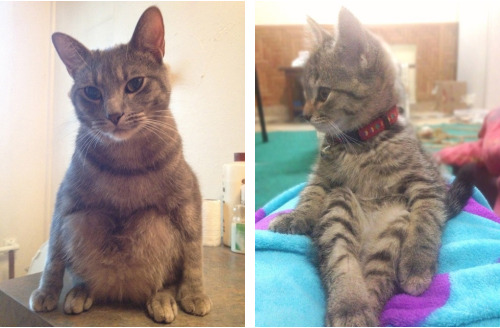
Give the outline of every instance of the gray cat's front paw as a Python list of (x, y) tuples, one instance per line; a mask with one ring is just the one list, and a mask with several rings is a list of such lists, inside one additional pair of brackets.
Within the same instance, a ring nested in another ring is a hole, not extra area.
[(150, 316), (155, 322), (164, 323), (170, 323), (174, 321), (178, 313), (178, 308), (177, 303), (172, 295), (167, 293), (157, 293), (146, 304), (148, 312)]
[(278, 216), (271, 222), (269, 226), (269, 230), (280, 233), (288, 234), (292, 234), (307, 235), (311, 234), (313, 229), (313, 225), (311, 221), (304, 218), (298, 216), (294, 211), (290, 213), (282, 214)]
[(180, 304), (183, 310), (187, 313), (200, 316), (203, 316), (209, 313), (211, 309), (212, 303), (209, 297), (203, 293), (197, 294), (188, 294), (184, 296), (180, 299)]
[(93, 300), (88, 289), (85, 284), (80, 284), (75, 286), (70, 290), (66, 296), (64, 304), (64, 312), (68, 314), (78, 314), (83, 312), (89, 310), (93, 303)]
[(32, 292), (29, 301), (29, 305), (32, 310), (38, 312), (46, 312), (54, 310), (57, 306), (59, 297), (59, 293), (52, 290), (42, 289), (44, 288), (39, 288)]

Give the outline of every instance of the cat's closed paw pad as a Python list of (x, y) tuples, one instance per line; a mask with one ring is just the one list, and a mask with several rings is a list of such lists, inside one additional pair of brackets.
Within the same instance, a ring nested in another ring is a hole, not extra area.
[(176, 302), (173, 296), (169, 295), (156, 294), (146, 304), (149, 316), (156, 322), (163, 323), (170, 323), (174, 321), (178, 313), (178, 307)]
[(269, 226), (269, 230), (280, 233), (289, 234), (299, 234), (303, 235), (306, 234), (310, 234), (312, 230), (312, 224), (305, 219), (298, 217), (293, 213), (286, 213), (288, 214), (283, 214), (277, 217), (271, 222)]
[(38, 289), (32, 292), (30, 297), (29, 304), (31, 310), (38, 312), (46, 312), (54, 310), (57, 306), (59, 297), (58, 293), (53, 292), (42, 289)]
[(334, 293), (329, 295), (326, 320), (326, 324), (329, 326), (338, 327), (357, 327), (378, 326), (378, 313), (369, 301), (369, 295), (360, 282), (357, 286), (355, 280), (349, 282), (348, 286), (351, 286), (347, 289), (342, 289), (344, 293)]
[(345, 311), (340, 311), (327, 314), (327, 320), (326, 325), (332, 327), (376, 327), (380, 324), (374, 311), (369, 308), (359, 309), (349, 308), (351, 309), (345, 309)]
[(93, 303), (93, 300), (87, 287), (83, 284), (79, 284), (71, 289), (66, 296), (64, 304), (64, 312), (68, 314), (77, 314), (81, 313), (90, 309)]
[[(435, 264), (433, 258), (422, 253), (419, 255), (407, 256), (401, 259), (398, 268), (398, 279), (399, 285), (403, 291), (411, 295), (417, 296), (422, 294), (431, 284), (435, 268)], [(405, 254), (409, 254), (408, 250)]]
[(180, 299), (180, 304), (183, 310), (187, 313), (196, 315), (203, 316), (209, 313), (212, 307), (212, 303), (210, 299), (207, 295), (203, 294), (198, 294), (194, 295), (186, 295)]
[(429, 271), (423, 274), (408, 276), (399, 278), (399, 284), (401, 288), (404, 292), (414, 296), (420, 295), (426, 291), (430, 285), (433, 277), (432, 273)]

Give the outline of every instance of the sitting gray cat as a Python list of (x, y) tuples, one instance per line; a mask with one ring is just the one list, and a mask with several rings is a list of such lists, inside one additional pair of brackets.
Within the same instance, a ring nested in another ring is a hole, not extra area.
[(89, 310), (94, 300), (109, 301), (128, 301), (145, 305), (150, 316), (157, 322), (172, 322), (177, 314), (177, 300), (184, 312), (202, 316), (210, 312), (211, 302), (204, 291), (202, 272), (201, 221), (201, 197), (197, 179), (183, 156), (181, 139), (169, 106), (171, 88), (167, 76), (167, 69), (162, 60), (165, 48), (163, 19), (158, 8), (152, 6), (143, 13), (128, 44), (120, 45), (104, 51), (91, 51), (70, 36), (56, 32), (52, 38), (57, 51), (74, 81), (70, 94), (80, 125), (72, 161), (59, 190), (50, 233), (48, 257), (39, 288), (32, 293), (29, 306), (35, 311), (50, 311), (56, 308), (62, 287), (65, 268), (70, 272), (75, 285), (65, 297), (64, 312), (74, 314)]
[(318, 249), (319, 269), (327, 296), (326, 324), (334, 326), (375, 326), (379, 324), (378, 317), (386, 302), (396, 291), (401, 290), (412, 295), (419, 295), (427, 289), (435, 272), (442, 231), (447, 219), (459, 213), (472, 192), (472, 182), (465, 176), (458, 176), (449, 190), (436, 165), (422, 147), (411, 127), (399, 117), (400, 86), (392, 57), (381, 40), (363, 27), (349, 11), (342, 9), (339, 14), (338, 33), (334, 36), (320, 27), (315, 21), (309, 19), (317, 44), (304, 68), (303, 83), (306, 101), (304, 115), (318, 131), (325, 133), (322, 152), (294, 211), (277, 217), (270, 225), (270, 229), (277, 232), (310, 235)]

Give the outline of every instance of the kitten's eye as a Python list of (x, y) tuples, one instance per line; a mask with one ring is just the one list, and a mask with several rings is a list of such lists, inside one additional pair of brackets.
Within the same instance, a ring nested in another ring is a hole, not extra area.
[(88, 86), (84, 88), (84, 92), (87, 97), (92, 100), (96, 101), (101, 99), (102, 97), (102, 95), (99, 89), (95, 87), (91, 86)]
[(140, 89), (143, 84), (144, 78), (142, 77), (137, 77), (132, 79), (126, 84), (126, 85), (125, 89), (126, 93), (132, 93), (136, 92)]
[(326, 101), (331, 91), (331, 89), (326, 87), (319, 87), (317, 97), (317, 101), (324, 102)]

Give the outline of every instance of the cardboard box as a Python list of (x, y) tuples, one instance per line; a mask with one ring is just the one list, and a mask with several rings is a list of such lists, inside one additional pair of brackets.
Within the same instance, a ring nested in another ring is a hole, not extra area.
[(466, 109), (467, 105), (465, 102), (465, 98), (467, 91), (467, 87), (466, 82), (462, 82), (450, 80), (451, 81), (436, 81), (436, 85), (433, 91), (436, 101), (436, 110), (448, 114), (453, 114), (453, 110), (458, 109)]

